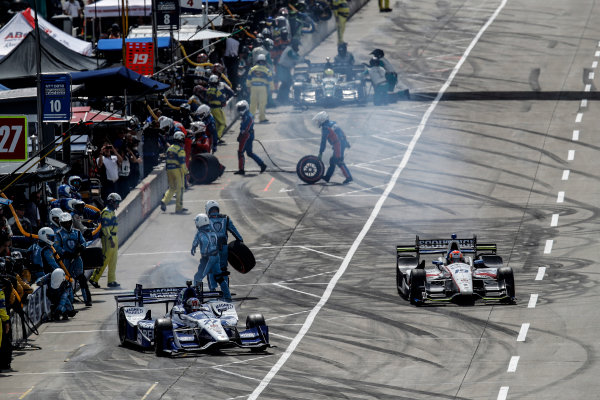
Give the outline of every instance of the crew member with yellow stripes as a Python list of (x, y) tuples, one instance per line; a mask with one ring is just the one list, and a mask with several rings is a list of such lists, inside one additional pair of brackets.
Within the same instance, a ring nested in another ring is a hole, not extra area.
[(266, 56), (260, 53), (257, 57), (257, 65), (251, 68), (248, 74), (247, 83), (250, 90), (250, 112), (255, 115), (257, 107), (259, 110), (259, 123), (264, 123), (269, 121), (266, 118), (266, 109), (268, 98), (268, 89), (274, 90), (272, 73), (266, 65)]
[(224, 93), (219, 88), (219, 78), (216, 74), (209, 77), (209, 87), (206, 92), (206, 100), (211, 109), (211, 113), (216, 121), (217, 134), (220, 141), (226, 127), (226, 122), (225, 115), (222, 109), (225, 106), (227, 99)]
[(106, 207), (101, 211), (101, 232), (102, 236), (101, 239), (103, 258), (103, 266), (96, 269), (90, 278), (89, 282), (96, 288), (100, 287), (98, 281), (108, 265), (108, 281), (107, 286), (112, 288), (121, 286), (116, 280), (116, 272), (118, 249), (118, 222), (116, 212), (122, 199), (117, 193), (110, 193), (107, 197)]
[(332, 0), (332, 7), (336, 20), (337, 29), (338, 37), (338, 45), (344, 43), (343, 38), (346, 22), (349, 17), (349, 12), (350, 12), (348, 4), (346, 0)]
[(175, 212), (179, 214), (184, 213), (188, 210), (183, 207), (183, 196), (185, 175), (189, 174), (186, 165), (186, 154), (183, 145), (185, 138), (185, 133), (178, 131), (173, 134), (174, 143), (168, 148), (166, 165), (168, 182), (169, 187), (160, 203), (161, 210), (166, 212), (166, 206), (174, 195), (176, 199), (176, 208)]
[(12, 348), (10, 330), (10, 322), (8, 312), (7, 314), (5, 295), (2, 287), (0, 284), (0, 370), (12, 369), (11, 368)]

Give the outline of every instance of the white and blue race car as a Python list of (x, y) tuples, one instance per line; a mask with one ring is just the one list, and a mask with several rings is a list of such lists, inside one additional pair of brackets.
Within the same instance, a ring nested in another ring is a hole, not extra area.
[[(122, 345), (133, 344), (145, 349), (153, 349), (158, 356), (171, 355), (186, 352), (197, 352), (209, 349), (228, 347), (248, 348), (252, 351), (263, 351), (270, 346), (268, 328), (262, 314), (249, 314), (246, 320), (246, 330), (237, 329), (238, 316), (233, 303), (220, 300), (222, 293), (217, 291), (205, 292), (201, 286), (194, 288), (189, 280), (186, 287), (144, 288), (139, 283), (131, 295), (116, 296), (119, 339)], [(164, 303), (167, 311), (163, 318), (154, 319), (148, 305)], [(135, 303), (130, 306), (124, 306), (120, 303)], [(170, 310), (169, 304), (173, 304)]]
[[(514, 277), (512, 269), (504, 265), (501, 257), (496, 254), (496, 243), (478, 243), (476, 236), (462, 239), (453, 234), (450, 239), (421, 239), (417, 235), (415, 245), (397, 245), (397, 261), (396, 272), (398, 293), (415, 305), (422, 305), (426, 303), (451, 303), (470, 304), (477, 300), (511, 303), (516, 302)], [(433, 267), (426, 268), (424, 259), (420, 258), (425, 255), (434, 255)]]

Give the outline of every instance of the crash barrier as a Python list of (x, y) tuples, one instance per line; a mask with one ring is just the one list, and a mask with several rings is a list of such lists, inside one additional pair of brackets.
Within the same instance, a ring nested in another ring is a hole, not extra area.
[(51, 304), (46, 295), (46, 285), (36, 288), (32, 294), (28, 296), (27, 303), (23, 308), (24, 319), (18, 312), (12, 309), (10, 315), (12, 326), (12, 341), (14, 345), (24, 342), (34, 330), (38, 328), (44, 321), (48, 319), (51, 314)]
[[(299, 51), (300, 55), (303, 57), (309, 53), (315, 48), (332, 33), (336, 31), (336, 27), (335, 16), (326, 21), (315, 22), (316, 29), (310, 34), (303, 35), (301, 41), (302, 42)], [(237, 99), (231, 98), (223, 109), (225, 114), (227, 123), (226, 132), (232, 127), (238, 118), (238, 114), (235, 105)], [(348, 2), (351, 17), (353, 15), (357, 12), (365, 5), (367, 4), (369, 0), (352, 0)]]

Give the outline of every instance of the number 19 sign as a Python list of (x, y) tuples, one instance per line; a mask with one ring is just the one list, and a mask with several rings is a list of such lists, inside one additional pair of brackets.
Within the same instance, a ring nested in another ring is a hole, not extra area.
[(70, 122), (71, 118), (71, 78), (69, 74), (41, 74), (41, 90), (43, 114), (42, 122)]
[(25, 161), (28, 159), (27, 146), (27, 116), (0, 116), (0, 161)]

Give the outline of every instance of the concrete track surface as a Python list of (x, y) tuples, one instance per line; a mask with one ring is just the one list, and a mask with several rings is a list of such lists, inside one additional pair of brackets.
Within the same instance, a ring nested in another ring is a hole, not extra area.
[[(392, 1), (393, 13), (380, 14), (372, 1), (348, 23), (346, 39), (357, 60), (368, 61), (367, 54), (373, 47), (382, 47), (402, 73), (402, 82), (412, 90), (412, 100), (381, 107), (349, 106), (328, 110), (346, 132), (352, 145), (345, 158), (356, 181), (345, 186), (338, 171), (330, 184), (303, 185), (293, 171), (300, 156), (318, 153), (319, 133), (309, 122), (316, 110), (297, 110), (287, 107), (269, 110), (270, 123), (256, 126), (257, 135), (281, 171), (268, 162), (271, 170), (242, 177), (229, 173), (236, 169), (235, 131), (225, 137), (228, 142), (217, 154), (230, 170), (213, 185), (197, 186), (185, 193), (185, 204), (193, 214), (183, 216), (155, 211), (120, 251), (118, 276), (124, 290), (131, 290), (138, 281), (147, 286), (180, 285), (194, 274), (198, 260), (188, 255), (194, 231), (193, 217), (208, 199), (217, 199), (236, 224), (259, 261), (257, 267), (248, 275), (231, 275), (240, 317), (256, 311), (266, 315), (275, 347), (262, 354), (236, 350), (169, 359), (118, 346), (113, 290), (94, 290), (95, 304), (68, 323), (46, 323), (34, 341), (43, 350), (22, 352), (13, 361), (14, 372), (2, 374), (0, 399), (184, 399), (506, 399), (597, 398), (599, 393), (597, 276), (599, 195), (598, 182), (600, 136), (595, 133), (595, 74), (600, 55), (600, 11), (594, 2), (578, 0), (487, 0), (447, 1)], [(414, 235), (442, 237), (454, 233), (497, 243), (500, 255), (515, 272), (518, 305), (496, 305), (413, 307), (398, 296), (395, 286), (395, 244), (413, 242)], [(310, 55), (314, 62), (336, 54), (332, 36)], [(404, 159), (408, 160), (394, 185), (388, 185)], [(446, 82), (450, 84), (440, 102), (433, 101)], [(258, 170), (252, 160), (247, 160), (248, 170)], [(265, 152), (256, 144), (257, 153), (266, 160)]]

